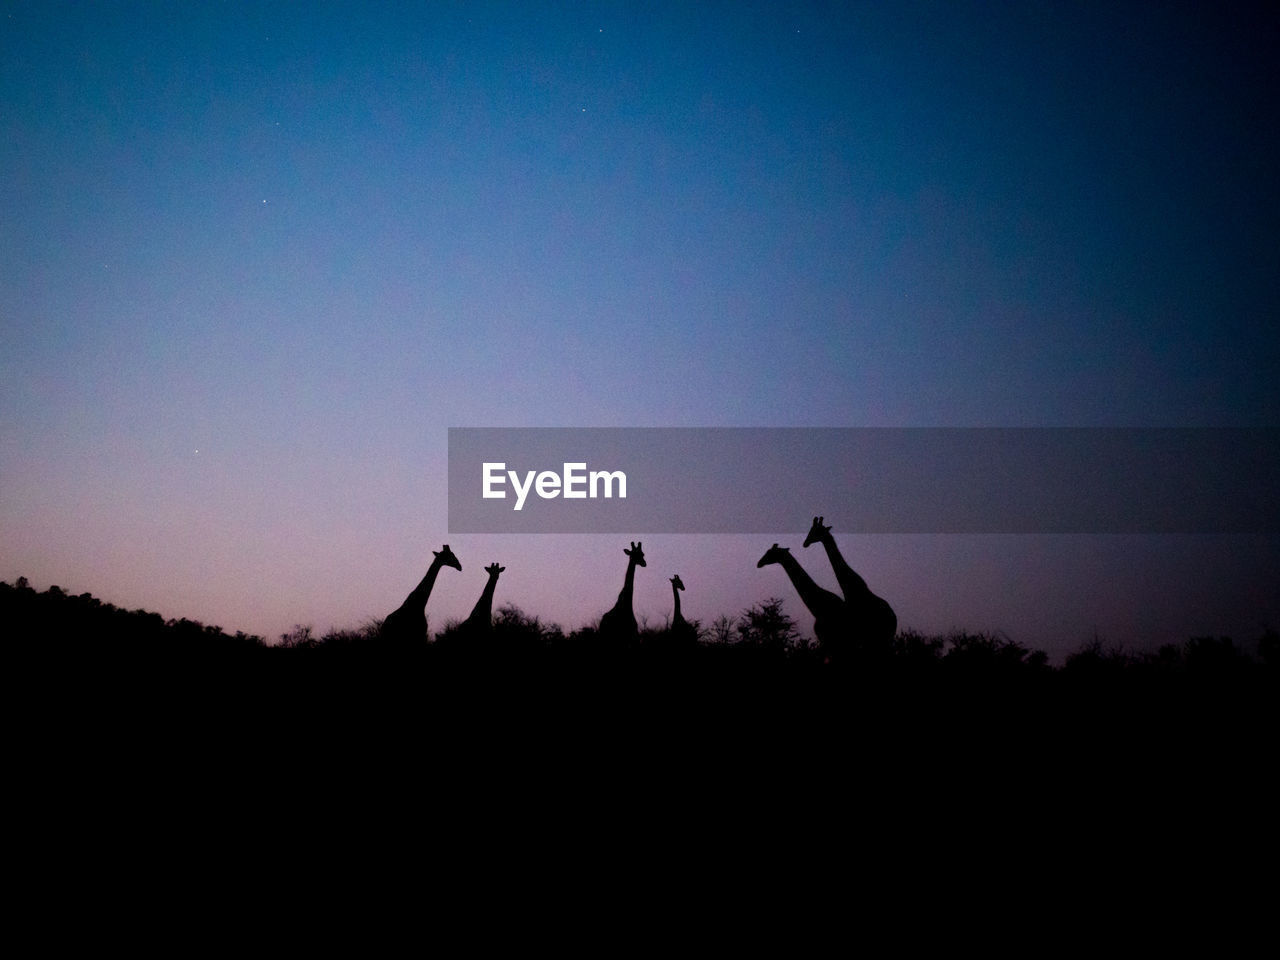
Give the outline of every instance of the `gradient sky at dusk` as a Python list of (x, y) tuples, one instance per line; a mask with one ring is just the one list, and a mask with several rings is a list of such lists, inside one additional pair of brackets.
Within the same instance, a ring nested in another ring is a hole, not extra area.
[[(492, 560), (507, 566), (495, 598), (573, 628), (611, 607), (625, 571), (624, 537), (448, 535), (445, 432), (449, 426), (1269, 426), (1280, 425), (1278, 75), (1280, 15), (1262, 5), (1215, 11), (1202, 4), (131, 4), (3, 3), (0, 27), (0, 575), (273, 637), (296, 623), (347, 627), (395, 608), (445, 541), (465, 568), (442, 573), (428, 611), (434, 629), (471, 610)], [(845, 554), (910, 628), (996, 630), (1060, 656), (1094, 637), (1137, 646), (1219, 632), (1245, 639), (1280, 623), (1280, 545), (1275, 537), (919, 536), (843, 536)], [(790, 545), (822, 584), (836, 586), (821, 554), (799, 549), (810, 516), (774, 537), (643, 536), (649, 566), (637, 575), (636, 612), (659, 624), (670, 609), (669, 576), (683, 576), (685, 615), (708, 620), (776, 594), (809, 626), (780, 568), (754, 566), (773, 538)]]

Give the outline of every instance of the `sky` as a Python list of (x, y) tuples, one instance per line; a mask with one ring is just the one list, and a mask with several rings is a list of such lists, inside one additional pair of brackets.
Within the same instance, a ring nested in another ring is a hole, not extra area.
[[(394, 610), (446, 541), (464, 566), (441, 574), (427, 611), (434, 630), (470, 612), (494, 560), (506, 566), (495, 598), (572, 629), (608, 610), (622, 585), (628, 537), (448, 534), (446, 429), (463, 426), (1280, 426), (1278, 75), (1280, 15), (1260, 5), (1217, 11), (1200, 4), (780, 3), (70, 4), (4, 1), (0, 6), (0, 575), (273, 638), (296, 624), (347, 628)], [(1059, 657), (1095, 638), (1134, 649), (1211, 633), (1251, 638), (1280, 623), (1280, 540), (1274, 536), (921, 536), (839, 536), (845, 557), (914, 630), (991, 630)], [(837, 589), (819, 550), (799, 548), (817, 505), (776, 536), (645, 536), (634, 609), (654, 625), (671, 612), (670, 575), (683, 577), (683, 614), (708, 620), (778, 595), (806, 629), (811, 624), (780, 569), (754, 563), (774, 539), (791, 546), (820, 584)]]

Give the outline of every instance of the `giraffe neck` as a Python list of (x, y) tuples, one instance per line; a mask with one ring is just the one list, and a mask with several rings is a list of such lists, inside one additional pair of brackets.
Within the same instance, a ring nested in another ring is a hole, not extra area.
[(849, 565), (844, 559), (830, 531), (826, 531), (821, 540), (846, 601), (856, 601), (870, 591), (864, 580)]
[(619, 595), (617, 606), (621, 609), (631, 610), (632, 606), (632, 601), (634, 577), (634, 573), (636, 566), (634, 557), (629, 559), (623, 587)]
[(823, 596), (824, 591), (816, 584), (789, 551), (782, 551), (778, 562), (783, 566), (802, 600), (811, 613), (817, 616), (824, 607)]
[(498, 577), (497, 573), (491, 573), (481, 595), (468, 619), (490, 622), (492, 613), (492, 602)]
[(827, 531), (821, 536), (820, 540), (833, 567), (847, 566), (831, 532)]
[(416, 606), (424, 609), (441, 566), (440, 560), (436, 557), (433, 561), (421, 582), (411, 593), (406, 601), (406, 606)]
[(680, 597), (680, 592), (673, 582), (672, 586), (674, 599), (674, 607), (673, 622), (678, 622), (682, 620)]

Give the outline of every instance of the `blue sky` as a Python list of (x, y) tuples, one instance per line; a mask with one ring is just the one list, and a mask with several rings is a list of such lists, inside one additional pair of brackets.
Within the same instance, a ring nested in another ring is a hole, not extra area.
[[(622, 543), (595, 537), (448, 537), (444, 491), (448, 426), (1272, 426), (1278, 424), (1276, 14), (1172, 4), (598, 4), (212, 5), (4, 3), (0, 60), (0, 574), (272, 636), (296, 622), (343, 626), (394, 608), (442, 542), (450, 541), (465, 570), (438, 583), (431, 621), (467, 614), (493, 559), (509, 566), (497, 595), (573, 627), (608, 608), (622, 582)], [(1270, 538), (857, 538), (845, 552), (910, 627), (999, 629), (1030, 644), (1069, 649), (1099, 633), (1136, 644), (1204, 632), (1248, 634), (1277, 621), (1277, 544)], [(659, 621), (670, 608), (668, 575), (684, 577), (686, 615), (711, 617), (776, 594), (793, 602), (789, 586), (755, 569), (761, 538), (687, 538), (645, 542), (653, 583), (637, 582), (637, 610)]]

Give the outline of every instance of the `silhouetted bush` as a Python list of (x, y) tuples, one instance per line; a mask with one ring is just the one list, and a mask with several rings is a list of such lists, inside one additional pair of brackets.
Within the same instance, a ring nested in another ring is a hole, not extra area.
[(940, 637), (927, 637), (914, 630), (900, 631), (894, 639), (893, 656), (896, 662), (904, 666), (926, 669), (936, 668), (941, 661), (946, 640)]
[(1248, 661), (1243, 652), (1230, 637), (1192, 637), (1186, 644), (1186, 659), (1188, 668), (1194, 672), (1206, 675), (1220, 675), (1233, 673), (1245, 669), (1248, 665)]
[(713, 621), (707, 631), (705, 639), (708, 644), (728, 645), (735, 642), (738, 636), (737, 629), (737, 618), (722, 614)]
[(30, 654), (47, 658), (72, 655), (102, 661), (123, 658), (195, 656), (229, 656), (264, 650), (263, 638), (241, 632), (229, 636), (218, 626), (209, 626), (185, 618), (165, 620), (158, 614), (142, 610), (127, 611), (85, 593), (71, 596), (55, 584), (42, 594), (31, 588), (26, 578), (19, 578), (14, 585), (0, 582), (0, 623), (4, 624), (11, 641)]
[(313, 636), (313, 628), (309, 625), (295, 625), (292, 631), (280, 635), (279, 646), (286, 649), (301, 649), (312, 648), (320, 646), (321, 641)]
[(736, 624), (738, 643), (774, 654), (782, 654), (810, 648), (810, 644), (798, 631), (795, 620), (783, 611), (783, 601), (779, 598), (770, 598), (743, 611)]
[(343, 648), (376, 642), (381, 633), (382, 622), (380, 618), (369, 619), (362, 627), (330, 630), (321, 639), (321, 645), (330, 648)]
[(1134, 660), (1117, 647), (1109, 647), (1099, 638), (1095, 638), (1067, 657), (1064, 663), (1064, 671), (1073, 676), (1084, 678), (1099, 679), (1118, 675), (1133, 668)]
[(1258, 645), (1260, 658), (1263, 663), (1273, 668), (1280, 664), (1280, 633), (1267, 627)]
[(655, 702), (700, 703), (709, 716), (719, 707), (735, 711), (796, 709), (803, 715), (825, 701), (839, 703), (857, 683), (857, 704), (902, 718), (908, 702), (922, 717), (969, 716), (982, 696), (1024, 690), (1031, 694), (1017, 710), (1061, 709), (1063, 716), (1087, 717), (1101, 704), (1128, 723), (1154, 702), (1160, 711), (1185, 701), (1231, 708), (1233, 692), (1262, 695), (1273, 681), (1277, 634), (1268, 629), (1256, 644), (1258, 660), (1228, 637), (1197, 637), (1147, 653), (1125, 653), (1094, 638), (1053, 671), (1043, 651), (1033, 651), (1001, 634), (956, 632), (942, 637), (900, 631), (889, 660), (831, 663), (818, 651), (775, 597), (677, 636), (669, 623), (660, 628), (643, 625), (635, 639), (602, 636), (594, 624), (570, 632), (510, 605), (499, 607), (488, 630), (451, 623), (432, 641), (410, 649), (389, 647), (381, 640), (379, 620), (318, 636), (310, 625), (297, 625), (269, 646), (256, 636), (139, 610), (123, 610), (85, 593), (72, 595), (56, 585), (41, 593), (21, 579), (0, 586), (0, 614), (14, 656), (40, 662), (48, 677), (80, 677), (81, 688), (116, 697), (119, 691), (208, 690), (211, 703), (229, 703), (226, 691), (257, 685), (284, 704), (299, 697), (321, 697), (326, 709), (339, 704), (360, 711), (412, 710), (424, 704), (457, 704), (469, 697), (497, 697), (499, 678), (507, 709), (546, 709), (598, 697), (597, 709), (645, 716)]

